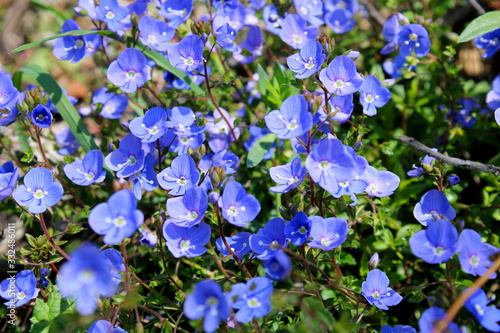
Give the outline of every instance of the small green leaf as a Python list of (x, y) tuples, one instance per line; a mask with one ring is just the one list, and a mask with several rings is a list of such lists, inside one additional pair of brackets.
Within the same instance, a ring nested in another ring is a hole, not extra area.
[(458, 43), (461, 43), (469, 41), (475, 38), (497, 29), (500, 28), (500, 11), (492, 11), (484, 14), (473, 20), (464, 30), (460, 35), (458, 39)]
[(53, 289), (46, 303), (42, 298), (37, 298), (31, 319), (30, 318), (32, 325), (29, 333), (47, 333), (69, 331), (67, 326), (72, 326), (70, 318), (65, 318), (76, 312), (73, 301), (65, 299), (64, 300), (54, 285), (54, 291)]
[(25, 163), (29, 163), (33, 160), (34, 156), (33, 150), (30, 146), (28, 150), (25, 154), (21, 159), (21, 161)]
[(65, 164), (70, 164), (74, 162), (75, 161), (75, 157), (74, 159), (73, 157), (69, 155), (65, 155), (63, 160)]
[(273, 132), (262, 137), (253, 144), (248, 154), (246, 163), (247, 167), (252, 168), (259, 164), (262, 160), (264, 156), (269, 150), (276, 137), (276, 136)]

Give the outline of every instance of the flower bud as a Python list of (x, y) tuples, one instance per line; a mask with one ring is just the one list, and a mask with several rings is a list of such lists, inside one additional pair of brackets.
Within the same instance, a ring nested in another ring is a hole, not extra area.
[(379, 262), (379, 257), (378, 253), (374, 253), (370, 259), (369, 262), (369, 266), (370, 270), (372, 270), (376, 268), (378, 266)]

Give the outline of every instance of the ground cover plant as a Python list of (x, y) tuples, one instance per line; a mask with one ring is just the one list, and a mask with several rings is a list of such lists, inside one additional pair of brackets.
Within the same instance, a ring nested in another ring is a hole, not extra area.
[[(500, 202), (499, 191), (500, 80), (497, 51), (500, 47), (500, 12), (494, 3), (470, 1), (326, 0), (264, 1), (118, 0), (40, 1), (25, 2), (25, 36), (4, 55), (4, 66), (0, 75), (1, 141), (0, 189), (3, 257), (0, 295), (5, 301), (0, 310), (2, 332), (440, 332), (500, 332), (497, 271), (500, 267)], [(3, 34), (9, 34), (21, 2), (5, 2)]]

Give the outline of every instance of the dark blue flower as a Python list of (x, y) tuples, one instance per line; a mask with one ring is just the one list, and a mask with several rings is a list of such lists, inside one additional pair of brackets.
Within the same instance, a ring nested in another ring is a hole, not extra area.
[[(240, 232), (231, 237), (225, 237), (225, 239), (231, 249), (241, 261), (244, 256), (247, 253), (251, 250), (249, 243), (249, 239), (251, 235), (249, 232)], [(221, 237), (216, 240), (216, 246), (219, 251), (225, 256), (229, 256), (230, 253)], [(231, 255), (230, 259), (234, 259)]]
[(155, 246), (157, 242), (157, 238), (156, 234), (144, 229), (140, 229), (141, 237), (139, 240), (139, 241), (142, 245), (146, 245), (147, 247), (151, 248)]
[(311, 41), (315, 40), (318, 34), (318, 28), (314, 26), (307, 27), (307, 22), (297, 14), (288, 14), (282, 22), (280, 34), (281, 39), (286, 43), (292, 47), (296, 49), (300, 49), (307, 43)]
[(415, 329), (413, 327), (409, 326), (397, 325), (392, 328), (392, 327), (388, 325), (384, 325), (382, 328), (380, 333), (417, 333)]
[(450, 186), (454, 186), (458, 184), (460, 182), (460, 178), (456, 175), (451, 175), (447, 177), (448, 181), (448, 182)]
[(197, 185), (200, 176), (195, 164), (191, 156), (186, 154), (177, 156), (172, 162), (171, 166), (161, 171), (157, 176), (158, 181), (160, 186), (165, 189), (168, 190), (170, 195), (183, 195), (187, 189)]
[(186, 191), (182, 197), (168, 198), (166, 205), (167, 213), (172, 218), (168, 221), (182, 227), (191, 227), (201, 222), (205, 216), (205, 212), (208, 207), (208, 198), (206, 192), (200, 187), (196, 186), (188, 189)]
[(0, 284), (0, 296), (6, 300), (5, 305), (10, 308), (16, 308), (24, 305), (29, 303), (32, 299), (36, 298), (38, 294), (38, 290), (36, 287), (37, 282), (34, 273), (30, 270), (24, 270), (14, 275), (16, 276), (3, 280)]
[(500, 75), (498, 75), (493, 79), (492, 84), (492, 89), (487, 93), (486, 100), (487, 105), (490, 109), (494, 110), (500, 108)]
[(81, 186), (87, 186), (95, 183), (96, 182), (102, 182), (106, 175), (106, 171), (103, 170), (103, 163), (104, 159), (101, 152), (98, 150), (90, 150), (85, 156), (82, 160), (76, 160), (72, 163), (64, 166), (64, 171), (67, 177), (74, 183)]
[(141, 211), (137, 209), (137, 202), (131, 191), (125, 189), (117, 192), (110, 196), (107, 202), (99, 204), (92, 209), (88, 218), (88, 222), (93, 231), (100, 235), (104, 235), (103, 241), (107, 244), (117, 244), (127, 237), (130, 237), (139, 227), (144, 221), (144, 215)]
[(454, 209), (447, 199), (443, 192), (434, 189), (425, 193), (420, 200), (420, 202), (416, 204), (413, 212), (414, 216), (422, 225), (427, 226), (429, 222), (444, 219), (452, 220), (456, 217), (456, 213)]
[(483, 327), (488, 330), (492, 332), (500, 332), (500, 326), (498, 322), (500, 321), (500, 309), (498, 309), (493, 305), (488, 306), (489, 301), (486, 294), (483, 289), (477, 289), (467, 300), (464, 305), (470, 313), (472, 313)]
[(300, 79), (304, 79), (309, 77), (320, 69), (326, 57), (326, 56), (322, 51), (322, 47), (320, 43), (314, 40), (304, 45), (300, 50), (300, 52), (288, 57), (287, 60), (288, 67), (294, 72), (297, 73), (296, 78)]
[(192, 320), (203, 318), (203, 327), (204, 331), (210, 333), (216, 331), (219, 326), (220, 322), (227, 319), (230, 313), (231, 308), (226, 297), (223, 292), (221, 287), (213, 280), (204, 280), (196, 284), (192, 292), (187, 296), (183, 307), (186, 317)]
[(285, 229), (285, 233), (288, 239), (290, 239), (291, 243), (296, 246), (299, 246), (305, 243), (309, 238), (310, 233), (312, 225), (311, 221), (308, 217), (304, 212), (300, 211), (293, 217), (291, 221), (286, 224)]
[[(460, 235), (459, 240), (459, 258), (462, 269), (465, 273), (475, 276), (483, 276), (492, 264), (491, 257), (500, 252), (500, 250), (494, 246), (487, 243), (483, 243), (481, 239), (481, 235), (475, 231), (470, 229), (464, 229)], [(495, 271), (490, 277), (490, 279), (495, 279), (497, 275)]]
[(286, 164), (282, 166), (271, 167), (269, 171), (270, 176), (274, 181), (280, 185), (271, 187), (269, 190), (276, 193), (285, 193), (299, 186), (303, 181), (307, 172), (305, 168), (301, 164), (301, 160), (298, 155), (291, 163)]
[(58, 285), (60, 291), (64, 298), (74, 297), (77, 311), (82, 315), (87, 316), (93, 314), (97, 307), (98, 300), (100, 295), (111, 295), (117, 291), (117, 286), (112, 276), (113, 267), (110, 262), (101, 256), (96, 248), (93, 244), (85, 243), (71, 253), (72, 260), (66, 262), (61, 266), (60, 273), (60, 279), (58, 279)]
[(400, 30), (401, 23), (408, 23), (408, 19), (400, 13), (398, 13), (393, 15), (384, 23), (382, 32), (385, 39), (386, 39), (387, 43), (380, 52), (382, 54), (388, 54), (392, 52), (396, 49), (397, 45), (397, 37)]
[(129, 8), (122, 6), (120, 6), (117, 0), (101, 0), (99, 6), (95, 6), (95, 11), (97, 19), (107, 23), (109, 29), (113, 31), (117, 31), (120, 27), (120, 21), (126, 18), (129, 13)]
[(146, 112), (144, 117), (139, 117), (135, 118), (130, 122), (129, 127), (130, 131), (136, 136), (141, 139), (141, 141), (146, 143), (153, 142), (160, 138), (165, 133), (166, 129), (166, 123), (167, 113), (165, 109), (161, 106), (157, 106), (150, 109)]
[(373, 116), (377, 113), (377, 109), (385, 105), (389, 101), (392, 96), (388, 89), (380, 83), (380, 82), (376, 77), (372, 75), (367, 75), (363, 80), (363, 82), (359, 89), (360, 93), (360, 101), (363, 107), (363, 113), (369, 116)]
[(237, 171), (238, 167), (239, 159), (237, 155), (233, 153), (226, 150), (222, 150), (218, 152), (213, 156), (212, 164), (215, 166), (219, 166), (223, 168), (225, 174), (228, 175), (233, 174)]
[(487, 50), (482, 56), (484, 58), (488, 58), (493, 56), (500, 48), (500, 29), (496, 29), (481, 36), (474, 39), (477, 48)]
[[(319, 123), (325, 121), (327, 121), (335, 125), (339, 125), (344, 123), (348, 121), (351, 117), (352, 112), (354, 108), (353, 99), (353, 94), (350, 94), (342, 96), (334, 96), (329, 99), (329, 109), (330, 113), (326, 115), (326, 110), (323, 99), (322, 107), (318, 109), (314, 116), (314, 122)], [(323, 126), (321, 129), (323, 130)]]
[(446, 262), (458, 251), (458, 233), (455, 227), (447, 220), (439, 220), (430, 222), (427, 229), (416, 232), (410, 239), (410, 246), (413, 253), (427, 263), (434, 264)]
[(353, 61), (347, 57), (342, 55), (337, 57), (325, 68), (321, 71), (319, 77), (321, 81), (325, 86), (329, 92), (341, 96), (351, 94), (357, 91), (363, 82), (363, 80), (359, 74)]
[(169, 46), (168, 42), (172, 39), (176, 31), (165, 22), (160, 20), (156, 20), (149, 16), (144, 16), (139, 19), (138, 27), (140, 32), (139, 37), (142, 43), (147, 46), (156, 51), (163, 52), (167, 51)]
[(0, 201), (2, 201), (9, 197), (12, 194), (17, 181), (19, 178), (18, 168), (14, 167), (13, 162), (7, 160), (0, 168)]
[(296, 95), (288, 98), (283, 102), (279, 110), (272, 111), (264, 117), (267, 126), (271, 132), (275, 133), (278, 138), (283, 139), (289, 139), (297, 137), (303, 134), (312, 128), (312, 116), (309, 110), (308, 105), (305, 99), (302, 95)]
[(133, 192), (136, 199), (139, 200), (142, 198), (142, 188), (146, 191), (154, 191), (159, 185), (155, 168), (157, 164), (157, 157), (153, 154), (150, 153), (145, 156), (144, 165), (142, 169), (137, 171), (130, 176), (130, 180), (133, 181)]
[(220, 198), (218, 203), (222, 210), (222, 216), (230, 223), (237, 226), (246, 226), (249, 222), (253, 221), (260, 211), (260, 204), (256, 198), (252, 194), (247, 194), (242, 185), (235, 181), (232, 180), (227, 182), (224, 187), (222, 196)]
[(403, 298), (403, 297), (391, 288), (389, 286), (389, 279), (385, 273), (378, 269), (374, 269), (368, 273), (366, 280), (362, 284), (362, 293), (369, 303), (376, 306), (378, 308), (384, 310), (388, 310), (388, 306), (393, 306), (399, 304)]
[[(420, 333), (430, 333), (434, 332), (435, 326), (438, 322), (444, 319), (446, 315), (446, 311), (438, 307), (434, 306), (425, 311), (421, 316), (419, 320), (419, 325)], [(457, 324), (453, 322), (451, 322), (446, 329), (450, 333), (462, 333), (462, 332)]]
[(34, 125), (41, 128), (45, 128), (49, 127), (52, 123), (53, 119), (53, 116), (49, 109), (43, 105), (39, 104), (32, 111), (30, 115), (31, 120)]
[(310, 216), (309, 219), (311, 222), (310, 239), (308, 246), (312, 248), (319, 248), (325, 251), (333, 250), (344, 243), (347, 238), (348, 230), (347, 222), (345, 219), (337, 217), (323, 218), (319, 216)]
[(181, 40), (180, 42), (171, 46), (168, 51), (168, 58), (171, 64), (176, 68), (180, 70), (186, 72), (190, 72), (199, 69), (203, 64), (203, 53), (204, 45), (203, 41), (199, 36), (195, 35), (189, 35)]
[(132, 134), (128, 134), (121, 140), (119, 148), (115, 150), (106, 156), (105, 161), (106, 165), (112, 170), (117, 172), (117, 176), (121, 178), (129, 177), (130, 176), (143, 168), (145, 157), (145, 153), (143, 149), (141, 140)]
[(339, 8), (325, 15), (325, 21), (332, 31), (338, 34), (346, 33), (352, 30), (356, 23), (356, 20), (352, 19), (353, 15), (348, 9), (344, 8)]
[(151, 79), (151, 68), (147, 64), (147, 60), (142, 52), (134, 48), (128, 48), (119, 55), (117, 59), (110, 64), (107, 71), (107, 78), (114, 84), (120, 87), (124, 92), (129, 93), (135, 92), (137, 88), (143, 86), (145, 82)]
[(228, 23), (226, 23), (219, 27), (215, 32), (216, 38), (217, 43), (223, 48), (231, 52), (235, 52), (239, 49), (235, 46), (234, 42), (236, 38), (236, 30)]
[(266, 275), (269, 279), (276, 281), (284, 280), (290, 275), (292, 267), (291, 260), (284, 251), (280, 250), (273, 252), (270, 258), (264, 260), (264, 267)]
[(272, 256), (274, 252), (280, 249), (280, 247), (286, 247), (285, 223), (283, 219), (279, 218), (273, 218), (262, 228), (255, 234), (250, 237), (250, 246), (253, 252), (259, 255), (257, 257), (262, 260), (267, 260)]
[(253, 319), (262, 317), (268, 314), (271, 310), (271, 304), (270, 297), (273, 292), (273, 287), (272, 283), (268, 278), (262, 277), (255, 277), (248, 280), (246, 284), (240, 283), (233, 285), (231, 290), (229, 296), (233, 301), (232, 307), (238, 310), (235, 315), (236, 322), (247, 323)]
[(429, 52), (431, 43), (426, 29), (422, 25), (418, 24), (409, 24), (401, 27), (401, 28), (397, 36), (397, 42), (400, 46), (399, 50), (400, 54), (405, 57), (411, 55), (412, 51), (415, 51), (415, 55), (418, 57), (422, 57), (426, 56)]
[(168, 248), (174, 257), (179, 258), (184, 256), (189, 257), (196, 257), (204, 254), (207, 250), (204, 246), (209, 242), (211, 234), (211, 229), (209, 225), (202, 222), (192, 227), (181, 227), (166, 220), (163, 227), (163, 233)]
[[(7, 74), (0, 72), (0, 109), (6, 109), (11, 110), (15, 108), (17, 111), (16, 105), (18, 98), (20, 94), (18, 90), (14, 86), (11, 79)], [(4, 122), (5, 116), (2, 111), (0, 115), (2, 121), (1, 126), (7, 126), (9, 123)]]
[(173, 28), (176, 28), (180, 25), (187, 20), (191, 13), (193, 8), (193, 0), (167, 0), (161, 2), (159, 13), (160, 15), (169, 20), (168, 25)]
[(17, 186), (12, 195), (15, 201), (21, 206), (28, 207), (28, 211), (35, 214), (42, 213), (47, 209), (45, 208), (55, 205), (62, 197), (64, 191), (62, 185), (58, 182), (54, 182), (52, 173), (47, 168), (34, 168), (27, 173), (24, 177), (24, 185)]
[[(57, 39), (54, 45), (53, 52), (54, 56), (59, 59), (64, 60), (71, 60), (72, 58), (72, 63), (75, 63), (81, 60), (86, 54), (86, 40), (84, 36), (66, 36)], [(76, 30), (80, 30), (80, 28), (76, 22), (76, 21), (70, 19), (65, 21), (61, 29), (61, 33)]]

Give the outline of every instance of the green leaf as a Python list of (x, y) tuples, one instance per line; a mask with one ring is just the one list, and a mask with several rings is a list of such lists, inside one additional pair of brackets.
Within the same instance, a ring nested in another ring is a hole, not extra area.
[(265, 135), (255, 142), (252, 146), (248, 154), (246, 163), (247, 167), (252, 168), (259, 164), (262, 160), (264, 156), (269, 150), (276, 137), (274, 133), (269, 134)]
[(484, 14), (473, 20), (464, 30), (460, 35), (458, 39), (458, 43), (461, 43), (469, 41), (475, 38), (497, 29), (500, 28), (500, 11), (492, 11)]
[(24, 155), (21, 159), (21, 161), (25, 163), (29, 163), (33, 160), (34, 156), (33, 150), (30, 146)]
[(30, 331), (30, 333), (48, 333), (68, 331), (68, 327), (72, 321), (68, 318), (71, 314), (75, 313), (75, 309), (73, 301), (62, 298), (61, 294), (57, 291), (57, 287), (54, 286), (54, 291), (53, 289), (46, 303), (42, 298), (37, 298), (33, 311), (33, 315), (30, 320), (32, 324)]
[(280, 94), (271, 83), (267, 74), (264, 70), (260, 64), (258, 66), (258, 72), (259, 76), (258, 87), (259, 92), (264, 96), (268, 103), (273, 104), (273, 107), (279, 107), (282, 102)]
[(89, 30), (73, 30), (67, 32), (47, 37), (37, 41), (20, 46), (11, 51), (10, 54), (19, 52), (38, 46), (47, 41), (62, 37), (69, 36), (79, 36), (91, 34), (96, 34), (101, 35), (115, 39), (115, 33), (111, 31)]
[(16, 74), (20, 72), (26, 74), (36, 80), (40, 85), (49, 95), (63, 119), (64, 119), (77, 140), (86, 152), (95, 149), (99, 149), (94, 140), (88, 131), (86, 126), (75, 108), (64, 94), (59, 86), (52, 76), (44, 69), (36, 64), (33, 64), (22, 67)]

